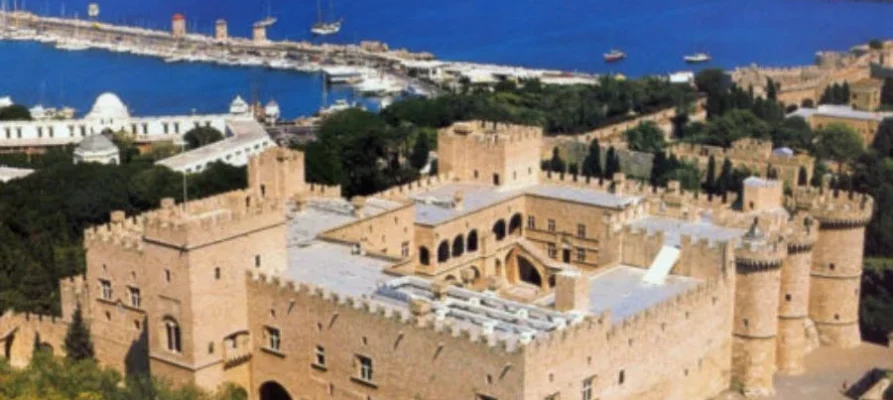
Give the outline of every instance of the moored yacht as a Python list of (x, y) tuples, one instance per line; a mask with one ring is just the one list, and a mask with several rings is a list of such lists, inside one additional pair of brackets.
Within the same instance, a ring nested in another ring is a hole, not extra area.
[(620, 50), (613, 49), (607, 53), (604, 53), (603, 55), (605, 62), (614, 62), (619, 61), (626, 58), (626, 53)]
[(684, 56), (684, 61), (688, 63), (702, 63), (710, 61), (712, 58), (711, 56), (705, 53), (696, 53), (696, 54)]

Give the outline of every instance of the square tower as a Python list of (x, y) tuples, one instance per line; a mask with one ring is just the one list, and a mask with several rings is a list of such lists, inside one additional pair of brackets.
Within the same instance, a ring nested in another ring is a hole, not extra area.
[(285, 199), (306, 190), (304, 166), (304, 153), (293, 151), (283, 148), (273, 147), (254, 157), (249, 160), (248, 175), (249, 188), (261, 197), (275, 197)]
[(222, 19), (218, 19), (215, 24), (215, 39), (223, 41), (228, 39), (228, 26), (226, 21)]
[(173, 37), (177, 38), (181, 38), (186, 36), (187, 31), (186, 26), (186, 20), (184, 14), (176, 13), (172, 18), (172, 29), (171, 33)]
[(540, 166), (539, 161), (542, 136), (542, 129), (538, 127), (506, 124), (502, 123), (481, 121), (470, 121), (456, 123), (438, 132), (438, 160), (440, 173), (452, 173), (461, 181), (476, 182), (511, 188), (537, 184)]

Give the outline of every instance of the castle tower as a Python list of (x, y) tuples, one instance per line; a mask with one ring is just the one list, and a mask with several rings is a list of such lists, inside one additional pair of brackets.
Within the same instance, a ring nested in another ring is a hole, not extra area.
[(215, 24), (215, 39), (222, 41), (228, 40), (228, 26), (226, 21), (222, 19), (218, 19)]
[(814, 247), (810, 282), (809, 317), (814, 321), (823, 345), (847, 348), (856, 346), (862, 341), (859, 326), (859, 306), (865, 231), (865, 227), (872, 217), (873, 199), (867, 195), (832, 191), (825, 180), (822, 190), (803, 189), (794, 194), (798, 209), (807, 210), (819, 223), (819, 231)]
[(278, 147), (272, 147), (255, 157), (249, 159), (248, 176), (249, 188), (261, 197), (274, 197), (286, 199), (306, 190), (304, 170), (304, 153)]
[(737, 269), (733, 329), (732, 370), (732, 380), (746, 396), (758, 396), (773, 394), (773, 379), (776, 363), (776, 341), (778, 318), (778, 293), (780, 286), (780, 269), (787, 249), (777, 236), (769, 236), (759, 231), (756, 219), (750, 230), (742, 239), (742, 246), (736, 252), (736, 265)]
[(259, 23), (254, 23), (252, 31), (252, 36), (253, 42), (258, 43), (267, 43), (266, 25)]
[(451, 173), (463, 181), (471, 181), (503, 187), (518, 187), (537, 183), (540, 169), (539, 162), (542, 132), (542, 128), (481, 121), (469, 121), (456, 123), (438, 132), (438, 166), (441, 173)]
[(791, 230), (786, 236), (788, 255), (785, 259), (781, 269), (781, 283), (779, 297), (777, 355), (777, 368), (780, 373), (788, 375), (799, 375), (805, 371), (804, 360), (807, 346), (806, 327), (808, 312), (810, 285), (810, 273), (812, 262), (812, 250), (818, 231), (817, 223), (810, 217), (800, 214), (795, 217), (790, 223)]
[(186, 25), (186, 20), (184, 14), (176, 13), (172, 18), (172, 37), (178, 38), (185, 37), (187, 32)]

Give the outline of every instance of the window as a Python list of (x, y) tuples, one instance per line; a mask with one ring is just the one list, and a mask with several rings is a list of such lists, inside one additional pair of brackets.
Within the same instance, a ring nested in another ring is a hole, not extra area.
[(164, 272), (164, 279), (166, 283), (170, 283), (171, 281), (171, 274), (170, 270), (166, 269)]
[(101, 288), (101, 298), (107, 300), (111, 300), (112, 298), (112, 291), (111, 284), (109, 281), (105, 280), (101, 280), (100, 282)]
[(535, 229), (535, 217), (529, 215), (527, 219), (527, 228), (530, 229)]
[(592, 396), (593, 388), (592, 390), (593, 382), (593, 378), (588, 378), (583, 381), (581, 395), (582, 400), (592, 400)]
[(182, 351), (181, 342), (181, 334), (179, 326), (176, 321), (171, 318), (167, 318), (164, 322), (166, 333), (167, 345), (167, 349), (172, 352), (179, 353)]
[(128, 290), (130, 290), (130, 296), (131, 306), (135, 308), (140, 308), (141, 304), (140, 290), (137, 288), (132, 287)]
[(581, 248), (577, 248), (576, 251), (576, 261), (579, 262), (584, 262), (586, 258), (586, 253), (585, 249)]
[(622, 369), (619, 373), (618, 380), (619, 384), (623, 384), (625, 381), (625, 371), (623, 370)]
[(404, 258), (408, 258), (410, 254), (409, 246), (409, 242), (403, 242), (401, 245), (401, 256)]
[(315, 350), (315, 365), (324, 367), (326, 364), (326, 358), (325, 351), (324, 347), (316, 345)]
[(266, 330), (268, 342), (268, 347), (273, 350), (279, 351), (281, 342), (280, 332), (277, 328), (268, 327)]
[(255, 255), (255, 267), (258, 268), (261, 266), (261, 256), (259, 255)]
[(586, 226), (583, 224), (578, 224), (577, 227), (577, 236), (581, 238), (585, 238), (586, 236)]
[(557, 251), (556, 247), (554, 243), (549, 243), (548, 246), (548, 255), (549, 257), (554, 259), (557, 255)]
[(221, 277), (221, 271), (220, 267), (216, 267), (214, 273), (216, 281), (217, 279), (218, 281)]
[(551, 232), (555, 232), (556, 230), (556, 224), (554, 219), (549, 219), (548, 222), (548, 231)]
[(357, 359), (359, 366), (359, 379), (366, 381), (371, 382), (373, 378), (373, 366), (371, 358), (364, 356), (358, 355)]

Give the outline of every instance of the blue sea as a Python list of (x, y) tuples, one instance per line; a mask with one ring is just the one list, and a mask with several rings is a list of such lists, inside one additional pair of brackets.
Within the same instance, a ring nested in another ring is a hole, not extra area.
[[(842, 50), (877, 37), (893, 39), (893, 3), (834, 0), (444, 0), (333, 0), (334, 14), (346, 20), (341, 34), (324, 40), (341, 43), (380, 39), (392, 47), (433, 52), (438, 58), (603, 73), (609, 72), (637, 76), (691, 69), (681, 61), (684, 53), (707, 52), (713, 56), (712, 66), (729, 68), (753, 63), (780, 66), (812, 63), (816, 49)], [(322, 80), (318, 74), (272, 71), (261, 68), (240, 68), (193, 64), (166, 64), (160, 60), (98, 51), (63, 52), (35, 43), (0, 42), (0, 96), (9, 95), (22, 104), (69, 105), (85, 112), (99, 93), (113, 90), (139, 115), (225, 111), (235, 94), (248, 98), (256, 92), (262, 100), (275, 99), (288, 117), (310, 114), (322, 105)], [(308, 30), (318, 14), (316, 0), (117, 0), (99, 1), (103, 21), (167, 29), (173, 13), (184, 13), (190, 30), (211, 33), (215, 19), (227, 19), (231, 35), (248, 36), (251, 23), (272, 14), (280, 20), (267, 34), (274, 39), (311, 39)], [(41, 14), (86, 15), (88, 0), (18, 0), (19, 6)], [(623, 49), (630, 58), (616, 64), (604, 64), (601, 55), (612, 48)], [(329, 102), (351, 96), (348, 90), (337, 89), (327, 95)]]

